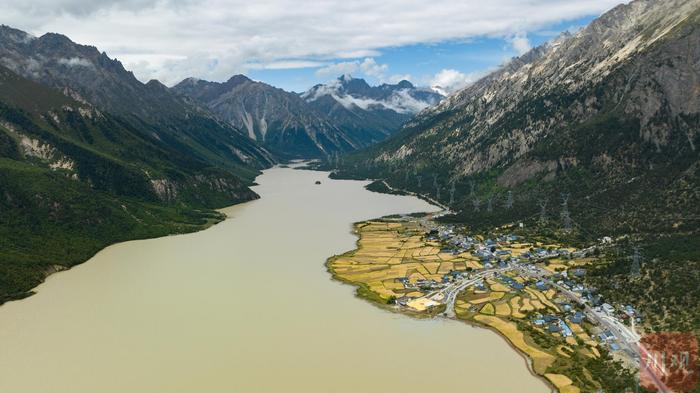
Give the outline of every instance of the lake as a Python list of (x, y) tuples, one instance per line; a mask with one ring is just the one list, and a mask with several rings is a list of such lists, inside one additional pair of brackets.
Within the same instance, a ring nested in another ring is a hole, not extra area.
[(330, 180), (324, 172), (274, 168), (260, 176), (254, 189), (263, 198), (222, 210), (231, 218), (207, 230), (198, 233), (122, 243), (107, 248), (82, 265), (49, 277), (33, 297), (0, 306), (0, 392), (21, 393), (291, 392), (528, 392), (548, 393), (551, 389), (529, 373), (524, 359), (493, 332), (450, 320), (419, 320), (382, 310), (353, 296), (354, 288), (332, 280), (324, 265), (326, 257), (353, 249), (356, 238), (351, 232), (351, 223), (390, 214), (436, 210), (428, 204), (414, 197), (377, 194), (363, 189), (367, 182)]

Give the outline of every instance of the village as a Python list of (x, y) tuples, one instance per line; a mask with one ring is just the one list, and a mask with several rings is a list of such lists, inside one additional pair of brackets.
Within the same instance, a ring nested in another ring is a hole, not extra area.
[(337, 278), (360, 286), (359, 295), (388, 304), (397, 311), (424, 317), (440, 317), (453, 318), (489, 327), (506, 337), (510, 343), (531, 358), (534, 371), (548, 379), (562, 391), (579, 391), (568, 376), (552, 372), (561, 361), (578, 355), (591, 358), (610, 356), (632, 366), (638, 356), (637, 344), (640, 338), (635, 327), (644, 321), (632, 304), (608, 304), (596, 291), (585, 284), (586, 266), (596, 261), (595, 250), (609, 243), (610, 239), (601, 239), (600, 244), (584, 249), (577, 249), (557, 244), (542, 244), (514, 234), (504, 228), (503, 232), (489, 236), (473, 234), (458, 226), (441, 224), (426, 218), (401, 217), (360, 223), (355, 228), (359, 235), (358, 249), (329, 260), (329, 268)]

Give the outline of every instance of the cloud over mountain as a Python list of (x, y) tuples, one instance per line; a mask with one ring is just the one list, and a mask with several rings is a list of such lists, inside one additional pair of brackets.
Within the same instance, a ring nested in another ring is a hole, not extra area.
[[(170, 84), (190, 75), (215, 80), (225, 80), (230, 74), (268, 65), (307, 65), (321, 63), (342, 63), (342, 59), (354, 59), (375, 56), (380, 49), (419, 43), (431, 43), (477, 36), (512, 38), (512, 44), (517, 51), (528, 46), (524, 33), (545, 25), (601, 12), (617, 4), (620, 0), (572, 0), (563, 2), (552, 0), (497, 0), (486, 3), (476, 0), (461, 1), (437, 0), (428, 3), (417, 0), (390, 0), (379, 2), (369, 0), (316, 2), (309, 0), (266, 0), (253, 2), (238, 0), (143, 0), (93, 1), (88, 5), (76, 0), (33, 0), (21, 1), (0, 0), (0, 23), (10, 24), (39, 35), (49, 31), (59, 31), (81, 42), (104, 48), (110, 56), (118, 58), (142, 80), (157, 78)], [(368, 68), (369, 72), (382, 73), (381, 64), (375, 64), (376, 68)], [(345, 67), (362, 67), (364, 62), (352, 62)]]

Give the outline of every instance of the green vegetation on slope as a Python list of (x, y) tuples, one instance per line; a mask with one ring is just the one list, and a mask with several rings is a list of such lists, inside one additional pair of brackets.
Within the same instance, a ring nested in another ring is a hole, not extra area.
[[(102, 248), (115, 242), (196, 231), (224, 219), (215, 209), (258, 197), (248, 188), (262, 163), (244, 164), (223, 160), (214, 152), (196, 149), (203, 144), (182, 143), (182, 135), (176, 138), (146, 123), (141, 124), (99, 110), (65, 96), (59, 92), (23, 78), (0, 67), (0, 303), (25, 296), (51, 272), (70, 267), (86, 260)], [(211, 125), (203, 118), (189, 123), (191, 135), (211, 139), (210, 133), (200, 132)], [(220, 149), (232, 153), (229, 145), (221, 144)], [(220, 141), (200, 141), (212, 145)]]
[(166, 207), (136, 199), (121, 197), (92, 189), (85, 183), (69, 179), (63, 174), (5, 158), (0, 158), (0, 223), (0, 302), (24, 296), (52, 270), (71, 267), (84, 261), (105, 246), (120, 241), (196, 231), (222, 219), (221, 214), (208, 210), (195, 210), (183, 205)]

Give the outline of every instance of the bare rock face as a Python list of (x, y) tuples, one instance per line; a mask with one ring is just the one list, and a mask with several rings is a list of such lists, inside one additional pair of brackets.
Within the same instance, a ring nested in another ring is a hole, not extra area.
[(349, 75), (344, 75), (326, 84), (320, 84), (301, 94), (301, 97), (319, 112), (325, 114), (337, 125), (345, 130), (352, 130), (364, 133), (374, 140), (381, 140), (394, 133), (405, 123), (421, 111), (440, 102), (445, 97), (431, 90), (416, 87), (408, 81), (404, 80), (396, 84), (384, 84), (377, 86), (371, 86), (362, 79), (354, 78)]
[(294, 157), (321, 157), (341, 152), (350, 151), (366, 145), (367, 143), (361, 135), (346, 132), (335, 125), (327, 118), (314, 110), (295, 93), (290, 93), (263, 83), (253, 81), (242, 75), (236, 75), (223, 83), (211, 82), (189, 78), (176, 85), (173, 90), (198, 102), (213, 112), (221, 119), (235, 127), (244, 131), (250, 138), (259, 142), (283, 155)]
[(62, 34), (48, 33), (40, 37), (34, 37), (23, 32), (6, 26), (0, 26), (0, 66), (22, 77), (62, 92), (66, 96), (78, 102), (120, 117), (129, 122), (131, 127), (150, 132), (164, 144), (179, 150), (184, 145), (194, 154), (199, 154), (201, 160), (223, 161), (237, 165), (241, 164), (261, 168), (269, 166), (274, 161), (269, 153), (253, 142), (241, 131), (220, 121), (206, 110), (182, 98), (157, 81), (142, 83), (116, 59), (112, 59), (95, 47), (76, 44)]
[[(614, 8), (574, 35), (568, 33), (511, 61), (502, 68), (418, 115), (404, 127), (406, 138), (381, 146), (375, 158), (378, 162), (400, 161), (409, 165), (419, 159), (451, 168), (451, 176), (455, 178), (470, 176), (495, 168), (506, 168), (524, 160), (503, 176), (504, 185), (532, 170), (533, 154), (555, 160), (573, 158), (587, 165), (594, 163), (594, 157), (609, 156), (618, 165), (634, 167), (649, 159), (647, 146), (651, 144), (656, 152), (696, 151), (700, 107), (700, 0), (639, 0)], [(629, 128), (620, 139), (609, 128), (611, 119), (627, 124)], [(577, 128), (599, 122), (583, 130)]]
[(406, 81), (393, 85), (370, 86), (363, 80), (344, 76), (327, 85), (318, 85), (301, 94), (287, 92), (260, 82), (253, 81), (242, 75), (237, 75), (222, 83), (211, 82), (189, 78), (172, 88), (175, 92), (192, 99), (206, 107), (226, 122), (246, 132), (248, 136), (282, 155), (294, 157), (325, 157), (366, 147), (382, 140), (397, 130), (419, 111), (438, 102), (443, 97), (433, 92), (418, 89)]
[(178, 185), (174, 182), (167, 179), (151, 179), (151, 186), (156, 195), (162, 200), (167, 202), (173, 201), (177, 198), (178, 192)]
[[(451, 184), (456, 189), (451, 206), (465, 219), (481, 225), (518, 219), (526, 220), (538, 214), (538, 201), (547, 200), (558, 205), (563, 195), (569, 195), (579, 210), (571, 217), (586, 228), (627, 234), (697, 231), (696, 217), (700, 216), (700, 179), (698, 149), (700, 138), (700, 0), (636, 0), (612, 9), (576, 33), (567, 33), (509, 62), (496, 71), (420, 113), (396, 134), (372, 148), (348, 157), (338, 176), (382, 178), (391, 185), (447, 201), (444, 190)], [(506, 195), (514, 195), (518, 208), (492, 215), (478, 213), (478, 203), (486, 198), (504, 199)]]
[(500, 185), (509, 188), (516, 186), (532, 178), (537, 175), (544, 173), (553, 173), (557, 168), (557, 163), (553, 161), (544, 162), (521, 160), (507, 169), (498, 177), (497, 182)]

